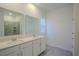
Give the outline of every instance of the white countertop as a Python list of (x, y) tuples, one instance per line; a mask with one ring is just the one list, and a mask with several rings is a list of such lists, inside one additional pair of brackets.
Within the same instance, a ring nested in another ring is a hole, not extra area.
[(34, 37), (28, 37), (17, 39), (16, 41), (8, 40), (10, 41), (0, 42), (0, 50), (3, 49), (11, 47), (17, 45), (21, 44), (26, 42), (26, 43), (31, 41), (44, 37), (42, 36), (38, 36)]

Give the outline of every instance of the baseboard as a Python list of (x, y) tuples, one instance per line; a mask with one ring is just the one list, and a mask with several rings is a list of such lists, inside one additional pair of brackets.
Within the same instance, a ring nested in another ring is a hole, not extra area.
[(70, 52), (71, 52), (73, 51), (63, 48), (57, 46), (47, 45), (48, 46), (57, 48)]

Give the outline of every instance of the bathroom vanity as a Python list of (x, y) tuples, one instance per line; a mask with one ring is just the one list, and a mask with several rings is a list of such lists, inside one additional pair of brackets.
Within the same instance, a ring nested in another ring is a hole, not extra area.
[(14, 41), (8, 41), (0, 43), (0, 56), (36, 56), (42, 53), (46, 48), (46, 41), (44, 37), (45, 36), (38, 36), (34, 37), (28, 37), (24, 38), (26, 37), (17, 39)]
[[(23, 14), (15, 11), (13, 11), (0, 7), (0, 56), (36, 56), (43, 52), (46, 48), (46, 42), (45, 37), (44, 37), (46, 32), (45, 29), (46, 29), (45, 26), (45, 19), (42, 19), (42, 17), (38, 18), (37, 18)], [(17, 39), (17, 35), (22, 35), (20, 36), (27, 35), (24, 37), (18, 37)], [(27, 36), (28, 34), (30, 35), (34, 34), (36, 35), (38, 36)], [(38, 35), (36, 34), (45, 34), (43, 35)]]

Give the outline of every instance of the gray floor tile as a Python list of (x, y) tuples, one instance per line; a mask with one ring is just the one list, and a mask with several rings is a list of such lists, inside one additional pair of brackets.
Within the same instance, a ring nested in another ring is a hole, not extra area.
[(39, 56), (72, 56), (72, 53), (69, 51), (64, 50), (59, 48), (48, 46), (47, 45), (47, 49)]

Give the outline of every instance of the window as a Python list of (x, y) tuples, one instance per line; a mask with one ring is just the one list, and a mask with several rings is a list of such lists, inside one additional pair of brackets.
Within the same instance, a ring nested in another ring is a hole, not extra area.
[(41, 33), (45, 33), (45, 29), (46, 23), (45, 22), (45, 18), (42, 17), (40, 22), (41, 24)]

